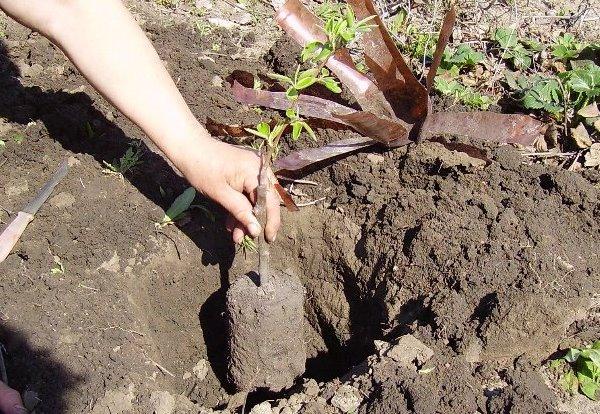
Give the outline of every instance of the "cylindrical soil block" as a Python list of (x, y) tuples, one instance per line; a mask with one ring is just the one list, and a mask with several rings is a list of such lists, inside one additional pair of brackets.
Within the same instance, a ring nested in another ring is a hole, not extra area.
[(292, 385), (293, 381), (305, 371), (306, 354), (303, 325), (304, 317), (304, 302), (305, 290), (297, 276), (279, 273), (274, 271), (272, 276), (259, 286), (257, 273), (249, 273), (237, 279), (230, 287), (227, 293), (227, 308), (229, 323), (229, 350), (228, 371), (229, 379), (239, 391), (248, 391), (260, 388), (277, 392)]

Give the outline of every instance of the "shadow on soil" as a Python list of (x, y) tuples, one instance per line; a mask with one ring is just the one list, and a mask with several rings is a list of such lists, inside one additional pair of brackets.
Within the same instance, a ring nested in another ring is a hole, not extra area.
[[(76, 153), (85, 153), (91, 155), (102, 167), (104, 161), (111, 161), (122, 156), (130, 145), (136, 144), (140, 141), (128, 137), (122, 129), (109, 120), (95, 107), (90, 97), (83, 92), (69, 93), (62, 91), (45, 91), (38, 87), (24, 87), (19, 80), (19, 69), (11, 62), (5, 45), (0, 40), (0, 117), (25, 126), (32, 121), (41, 121), (45, 126), (51, 138), (60, 144), (66, 150)], [(190, 238), (202, 252), (202, 265), (219, 265), (222, 287), (202, 308), (200, 320), (211, 362), (220, 379), (224, 379), (224, 366), (220, 360), (224, 342), (219, 316), (220, 309), (224, 307), (224, 290), (228, 283), (228, 273), (233, 261), (235, 251), (228, 234), (221, 225), (212, 226), (216, 231), (207, 232), (202, 229), (209, 219), (204, 216), (179, 228)], [(143, 152), (143, 163), (133, 171), (126, 174), (125, 178), (149, 200), (166, 210), (172, 200), (189, 185), (185, 179), (178, 175), (162, 157), (151, 150), (142, 142), (140, 147)], [(15, 364), (13, 371), (16, 384), (25, 382), (19, 377), (20, 372)], [(174, 190), (164, 198), (160, 194), (160, 187)], [(32, 157), (23, 162), (41, 162)], [(217, 221), (223, 221), (223, 216), (219, 211)], [(217, 206), (211, 205), (212, 210), (218, 210)], [(57, 384), (53, 380), (47, 383)]]
[(6, 366), (8, 385), (23, 394), (24, 391), (29, 390), (39, 393), (40, 402), (38, 408), (45, 412), (61, 413), (67, 410), (66, 402), (64, 397), (66, 392), (71, 389), (75, 389), (84, 379), (68, 371), (58, 362), (52, 358), (52, 350), (35, 348), (29, 344), (24, 334), (3, 324), (0, 328), (0, 342), (5, 348), (4, 361)]

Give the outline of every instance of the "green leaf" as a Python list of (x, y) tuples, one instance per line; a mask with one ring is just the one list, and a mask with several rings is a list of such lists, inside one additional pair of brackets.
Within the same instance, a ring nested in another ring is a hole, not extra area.
[(594, 349), (600, 350), (600, 340), (595, 341), (592, 345), (591, 348)]
[(267, 136), (270, 134), (271, 128), (269, 124), (265, 122), (260, 122), (257, 126), (257, 130), (262, 134)]
[(576, 348), (570, 348), (567, 352), (564, 357), (565, 360), (570, 363), (574, 363), (578, 358), (582, 351)]
[(286, 117), (292, 120), (297, 118), (297, 114), (295, 110), (291, 108), (289, 108), (284, 112), (286, 113)]
[(518, 43), (517, 30), (514, 28), (497, 28), (493, 36), (493, 40), (495, 40), (502, 48), (507, 49), (511, 49), (515, 47)]
[(482, 52), (477, 52), (471, 48), (468, 44), (462, 44), (453, 52), (445, 51), (443, 62), (449, 67), (456, 64), (459, 68), (467, 66), (472, 66), (481, 62), (484, 60), (484, 56)]
[(320, 52), (320, 50), (323, 46), (322, 42), (315, 40), (317, 41), (312, 41), (306, 44), (302, 50), (301, 54), (301, 58), (303, 62), (314, 59), (316, 55)]
[(567, 392), (573, 394), (577, 393), (579, 385), (578, 379), (572, 370), (567, 371), (559, 380), (559, 385)]
[(311, 138), (316, 142), (317, 140), (316, 136), (312, 128), (306, 122), (302, 122), (303, 126), (303, 127)]
[(183, 213), (188, 210), (196, 195), (196, 191), (194, 187), (189, 187), (181, 194), (176, 198), (167, 211), (162, 221), (164, 223), (173, 222)]
[(577, 372), (577, 378), (579, 383), (579, 387), (582, 393), (592, 400), (597, 401), (598, 399), (597, 394), (600, 387), (600, 384), (581, 372)]
[(325, 77), (327, 78), (321, 78), (319, 82), (324, 85), (327, 89), (334, 93), (341, 93), (341, 88), (338, 83), (334, 78), (330, 77)]
[(292, 123), (292, 140), (296, 141), (299, 137), (303, 127), (302, 122), (299, 121), (297, 122)]
[(297, 98), (299, 94), (298, 90), (295, 87), (291, 87), (286, 90), (286, 97), (289, 99), (293, 100), (297, 99)]
[(287, 84), (293, 84), (293, 80), (289, 77), (275, 73), (269, 73), (267, 76), (273, 79), (281, 82)]

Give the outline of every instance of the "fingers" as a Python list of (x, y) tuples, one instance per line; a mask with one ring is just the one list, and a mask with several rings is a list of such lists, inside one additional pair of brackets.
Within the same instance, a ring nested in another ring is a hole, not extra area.
[(0, 413), (5, 414), (23, 414), (28, 412), (24, 407), (20, 396), (18, 392), (8, 387), (7, 385), (0, 381)]
[(272, 186), (267, 193), (266, 207), (267, 211), (267, 222), (265, 226), (265, 237), (268, 242), (272, 242), (275, 241), (276, 235), (279, 229), (281, 224), (280, 209), (280, 199), (278, 193)]
[(261, 227), (252, 211), (252, 205), (246, 196), (230, 187), (228, 185), (226, 188), (217, 200), (243, 227), (248, 233), (254, 237), (259, 236), (261, 231)]

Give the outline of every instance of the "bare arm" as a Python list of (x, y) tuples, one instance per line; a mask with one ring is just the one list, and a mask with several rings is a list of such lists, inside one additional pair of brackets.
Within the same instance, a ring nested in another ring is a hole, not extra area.
[[(248, 198), (256, 190), (259, 167), (258, 157), (254, 154), (212, 139), (206, 130), (194, 117), (162, 63), (151, 43), (119, 0), (0, 0), (0, 8), (19, 22), (41, 33), (58, 45), (94, 87), (124, 114), (139, 126), (180, 170), (197, 189), (224, 206), (238, 222), (234, 232), (234, 240), (239, 241), (245, 232), (256, 236), (260, 230)], [(274, 193), (270, 191), (269, 220), (265, 229), (267, 240), (273, 240), (279, 226), (279, 203)]]

